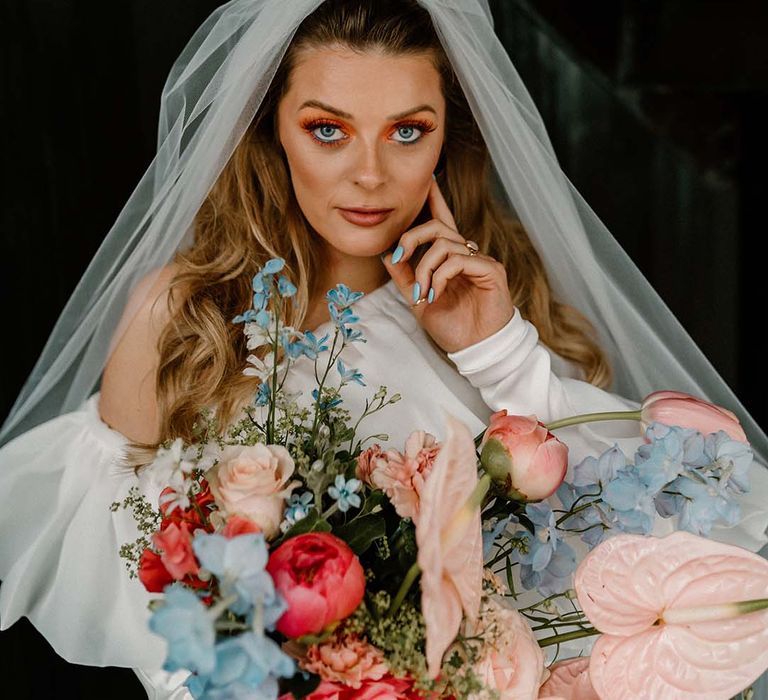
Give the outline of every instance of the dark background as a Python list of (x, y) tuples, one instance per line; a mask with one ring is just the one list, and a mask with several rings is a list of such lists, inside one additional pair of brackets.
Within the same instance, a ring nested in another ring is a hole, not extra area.
[[(491, 0), (497, 29), (542, 114), (565, 173), (642, 270), (758, 422), (765, 427), (768, 406), (759, 325), (764, 316), (764, 260), (756, 253), (765, 232), (762, 207), (768, 183), (764, 167), (768, 118), (768, 10), (765, 2), (651, 1)], [(0, 290), (6, 341), (1, 345), (0, 412), (4, 417), (38, 356), (63, 305), (154, 154), (160, 90), (170, 66), (195, 29), (219, 3), (201, 0), (136, 0), (115, 4), (34, 0), (6, 0), (1, 5), (3, 166)], [(0, 677), (4, 690), (16, 687), (15, 698), (47, 698), (66, 690), (76, 698), (142, 698), (145, 694), (130, 670), (81, 667), (62, 662), (25, 619), (0, 636)]]

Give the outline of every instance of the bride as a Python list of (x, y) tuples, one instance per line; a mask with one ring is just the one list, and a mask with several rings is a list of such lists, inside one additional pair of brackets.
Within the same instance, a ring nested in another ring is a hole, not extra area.
[[(181, 436), (189, 441), (199, 409), (212, 407), (223, 430), (252, 399), (258, 387), (242, 371), (249, 353), (241, 327), (230, 320), (250, 306), (252, 276), (270, 258), (281, 257), (297, 292), (283, 322), (319, 336), (333, 328), (324, 293), (339, 283), (366, 294), (354, 307), (367, 343), (347, 346), (344, 363), (361, 371), (368, 388), (385, 385), (403, 401), (359, 430), (387, 428), (382, 446), (400, 449), (412, 429), (442, 435), (445, 410), (478, 434), (499, 408), (548, 421), (579, 413), (637, 408), (643, 397), (657, 388), (685, 391), (737, 411), (755, 452), (751, 493), (742, 504), (743, 522), (731, 528), (715, 528), (712, 536), (757, 551), (766, 541), (768, 480), (763, 469), (768, 440), (559, 169), (540, 117), (497, 38), (485, 0), (234, 0), (216, 10), (195, 34), (173, 68), (163, 91), (157, 155), (113, 227), (70, 301), (0, 433), (0, 628), (27, 616), (63, 658), (75, 663), (132, 667), (152, 698), (187, 698), (183, 673), (163, 673), (164, 642), (147, 630), (149, 593), (123, 569), (118, 548), (138, 536), (130, 511), (109, 511), (137, 483), (151, 500), (160, 492), (148, 465), (160, 441)], [(631, 452), (640, 443), (636, 423), (621, 422), (563, 429), (571, 464), (617, 443)], [(285, 389), (300, 391), (313, 387), (313, 366), (305, 356), (294, 363)], [(369, 389), (349, 384), (343, 401), (353, 416), (361, 414)]]

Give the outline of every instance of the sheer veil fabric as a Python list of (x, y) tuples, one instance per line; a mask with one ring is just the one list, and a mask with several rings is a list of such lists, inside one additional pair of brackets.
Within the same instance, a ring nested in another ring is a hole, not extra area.
[[(117, 218), (61, 314), (40, 357), (0, 430), (0, 445), (51, 418), (78, 408), (97, 388), (105, 362), (141, 302), (138, 293), (133, 309), (125, 306), (140, 279), (147, 278), (146, 290), (177, 250), (190, 244), (194, 216), (253, 118), (298, 25), (323, 0), (233, 0), (216, 9), (198, 29), (172, 67), (161, 96), (157, 154)], [(525, 226), (544, 263), (556, 296), (582, 311), (592, 321), (616, 374), (611, 391), (638, 401), (654, 389), (686, 391), (733, 410), (739, 416), (758, 459), (768, 465), (768, 438), (561, 170), (539, 113), (494, 30), (488, 0), (417, 0), (429, 12), (490, 151), (499, 193)]]

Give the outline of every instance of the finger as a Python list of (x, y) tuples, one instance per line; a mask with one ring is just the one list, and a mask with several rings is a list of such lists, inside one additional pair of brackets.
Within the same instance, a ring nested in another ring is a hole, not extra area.
[(455, 230), (447, 226), (441, 221), (437, 219), (431, 219), (431, 220), (407, 230), (402, 234), (397, 244), (403, 248), (402, 254), (394, 266), (400, 265), (411, 257), (418, 246), (435, 240), (440, 237), (442, 237), (462, 243), (464, 242), (464, 238)]
[(431, 285), (434, 290), (434, 296), (433, 303), (441, 297), (451, 280), (461, 275), (467, 277), (473, 284), (482, 289), (491, 290), (505, 286), (506, 273), (502, 264), (493, 259), (478, 255), (474, 256), (452, 253), (432, 274)]
[(450, 228), (456, 231), (458, 228), (452, 213), (435, 178), (434, 177), (428, 195), (428, 201), (433, 217), (441, 221)]
[[(415, 269), (413, 287), (417, 283), (415, 302), (418, 298), (423, 296), (429, 298), (429, 293), (433, 283), (433, 273), (452, 255), (469, 255), (466, 246), (462, 243), (442, 237), (439, 237), (422, 257)], [(495, 262), (492, 258), (484, 256), (488, 261)], [(433, 297), (431, 303), (435, 303)]]

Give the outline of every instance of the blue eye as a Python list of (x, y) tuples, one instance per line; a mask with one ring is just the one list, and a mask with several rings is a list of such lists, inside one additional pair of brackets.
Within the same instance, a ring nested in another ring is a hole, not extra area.
[[(321, 136), (330, 137), (334, 131), (338, 131), (340, 129), (334, 125), (328, 124), (321, 124), (316, 128), (312, 130), (313, 136), (316, 131), (322, 131), (326, 132)], [(329, 143), (337, 141), (343, 140), (343, 137), (338, 139), (332, 139), (328, 138), (316, 137), (318, 140)], [(327, 132), (331, 132), (330, 134)]]
[[(412, 133), (415, 131), (419, 132), (422, 130), (412, 125), (404, 125), (398, 127), (397, 131), (402, 133), (403, 131)], [(406, 144), (416, 143), (421, 137), (420, 132), (415, 139), (402, 141), (400, 142)]]

